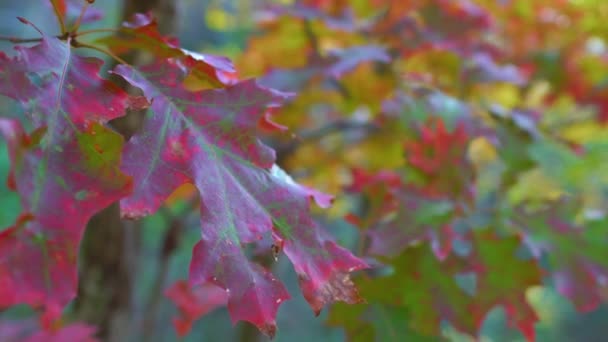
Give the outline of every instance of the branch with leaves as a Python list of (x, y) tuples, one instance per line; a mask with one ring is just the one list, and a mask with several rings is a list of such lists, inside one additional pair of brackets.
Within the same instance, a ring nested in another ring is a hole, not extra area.
[[(274, 151), (259, 141), (259, 124), (267, 108), (279, 106), (289, 95), (261, 86), (254, 80), (238, 81), (228, 58), (189, 52), (158, 32), (156, 20), (146, 14), (137, 14), (114, 34), (86, 43), (80, 37), (94, 32), (80, 31), (80, 27), (88, 22), (89, 3), (54, 0), (52, 4), (61, 30), (61, 37), (48, 37), (42, 31), (39, 43), (30, 47), (20, 47), (15, 58), (0, 55), (0, 69), (4, 70), (0, 93), (20, 104), (26, 114), (23, 118), (34, 130), (27, 133), (18, 120), (2, 119), (0, 129), (9, 144), (13, 171), (12, 185), (22, 198), (23, 213), (17, 222), (0, 235), (0, 275), (4, 284), (0, 302), (2, 308), (24, 303), (38, 308), (52, 328), (60, 324), (61, 311), (76, 294), (78, 248), (86, 224), (92, 216), (113, 202), (120, 201), (122, 216), (135, 219), (155, 213), (174, 190), (185, 183), (193, 183), (200, 193), (201, 239), (194, 249), (190, 277), (191, 286), (205, 285), (220, 288), (227, 294), (227, 304), (233, 320), (248, 320), (271, 337), (276, 331), (275, 318), (278, 308), (290, 295), (270, 271), (248, 259), (243, 248), (269, 235), (294, 264), (305, 297), (317, 314), (325, 304), (338, 300), (353, 303), (360, 301), (356, 288), (348, 279), (348, 273), (368, 266), (332, 241), (314, 222), (310, 214), (310, 202), (315, 199), (322, 207), (328, 205), (326, 196), (296, 183), (274, 164)], [(107, 126), (108, 121), (123, 116), (127, 109), (144, 109), (148, 112), (142, 127), (126, 142)], [(118, 63), (110, 72), (141, 91), (144, 97), (131, 95), (99, 74), (104, 62), (97, 58), (79, 56), (78, 49), (91, 49), (111, 57)], [(141, 49), (154, 57), (150, 64), (130, 65), (120, 56)], [(169, 243), (176, 233), (174, 228), (167, 237)], [(72, 18), (74, 5), (81, 10)], [(30, 78), (34, 73), (41, 81), (35, 82)], [(188, 87), (194, 83), (198, 85), (195, 92)]]

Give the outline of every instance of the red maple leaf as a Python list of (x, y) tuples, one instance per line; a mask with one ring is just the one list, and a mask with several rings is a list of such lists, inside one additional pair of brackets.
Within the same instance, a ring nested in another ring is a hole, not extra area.
[(186, 65), (177, 60), (169, 60), (136, 70), (123, 65), (118, 66), (114, 72), (142, 90), (151, 103), (143, 129), (130, 139), (126, 147), (123, 169), (128, 174), (137, 175), (134, 194), (120, 203), (125, 216), (136, 217), (154, 212), (175, 189), (185, 183), (194, 183), (201, 196), (201, 241), (195, 246), (190, 271), (190, 278), (193, 284), (212, 283), (226, 290), (228, 294), (228, 308), (234, 320), (248, 320), (272, 337), (275, 330), (275, 317), (279, 304), (290, 297), (282, 284), (268, 271), (248, 260), (242, 248), (246, 244), (257, 241), (270, 234), (294, 264), (305, 297), (317, 314), (324, 304), (337, 300), (356, 302), (360, 300), (354, 286), (348, 277), (348, 273), (365, 267), (364, 263), (329, 239), (314, 223), (309, 212), (311, 196), (326, 205), (326, 198), (296, 183), (273, 164), (274, 151), (261, 143), (256, 136), (259, 122), (268, 107), (277, 105), (289, 97), (284, 94), (261, 87), (254, 81), (247, 81), (222, 89), (191, 92), (184, 89), (183, 82), (189, 71)]
[(92, 215), (130, 192), (131, 181), (119, 171), (122, 143), (122, 137), (98, 123), (123, 115), (129, 101), (127, 94), (115, 85), (99, 77), (98, 72), (103, 62), (95, 58), (78, 56), (73, 52), (70, 43), (43, 36), (41, 43), (30, 48), (17, 47), (18, 53), (12, 60), (0, 53), (0, 71), (4, 80), (0, 84), (0, 92), (18, 101), (37, 129), (29, 136), (18, 122), (6, 119), (0, 120), (0, 131), (8, 142), (12, 164), (11, 185), (20, 194), (23, 213), (16, 224), (0, 234), (0, 307), (23, 303), (45, 307), (52, 316), (59, 316), (61, 309), (75, 296), (77, 276), (76, 260), (80, 241), (85, 226)]
[(420, 186), (423, 193), (428, 196), (435, 197), (447, 197), (452, 199), (465, 198), (470, 198), (472, 194), (470, 188), (473, 175), (467, 156), (469, 139), (463, 124), (458, 124), (451, 133), (446, 128), (441, 118), (434, 120), (430, 119), (424, 126), (420, 127), (418, 139), (404, 143), (406, 159), (410, 167), (422, 174), (423, 182)]
[(173, 301), (178, 308), (180, 316), (172, 321), (179, 336), (185, 336), (190, 330), (194, 321), (214, 309), (218, 307), (226, 304), (228, 295), (226, 291), (212, 284), (204, 284), (192, 287), (187, 281), (178, 281), (169, 288), (164, 294)]
[(134, 50), (150, 52), (157, 59), (171, 58), (178, 59), (188, 68), (191, 77), (195, 78), (198, 82), (207, 83), (212, 87), (222, 87), (228, 84), (232, 84), (237, 80), (236, 71), (231, 61), (225, 57), (199, 53), (186, 50), (179, 47), (178, 39), (162, 36), (158, 30), (158, 23), (151, 14), (143, 14), (139, 13), (134, 15), (131, 21), (123, 23), (119, 30), (120, 34), (98, 39), (97, 43), (106, 45), (116, 54), (124, 54)]
[[(56, 13), (65, 24), (69, 24), (78, 19), (84, 9), (85, 12), (80, 20), (81, 23), (88, 23), (103, 19), (103, 13), (99, 9), (88, 6), (92, 1), (84, 0), (51, 0), (45, 4), (51, 4), (56, 9)], [(83, 7), (87, 6), (87, 8)]]
[(93, 342), (97, 341), (93, 336), (95, 332), (95, 328), (86, 324), (80, 323), (73, 323), (55, 327), (51, 329), (41, 329), (38, 322), (32, 318), (27, 320), (11, 321), (0, 321), (0, 340), (4, 342), (65, 342), (69, 341), (82, 342)]

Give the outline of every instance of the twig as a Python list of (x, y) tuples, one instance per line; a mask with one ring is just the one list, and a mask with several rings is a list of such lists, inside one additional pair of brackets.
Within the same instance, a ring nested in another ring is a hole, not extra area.
[(304, 144), (315, 141), (334, 133), (346, 131), (354, 131), (359, 130), (368, 133), (374, 132), (380, 129), (379, 125), (369, 122), (358, 122), (350, 120), (339, 120), (327, 124), (327, 125), (311, 130), (302, 132), (298, 137), (298, 138), (283, 146), (276, 148), (277, 158), (277, 162), (280, 166), (282, 158), (292, 153), (299, 147)]
[(123, 32), (123, 31), (119, 29), (107, 28), (101, 28), (97, 29), (93, 29), (80, 31), (75, 34), (76, 37), (80, 37), (86, 35), (100, 33), (114, 33), (114, 34)]
[(381, 128), (375, 124), (368, 122), (359, 122), (348, 120), (338, 120), (330, 123), (317, 129), (303, 132), (300, 136), (300, 140), (306, 141), (310, 141), (322, 138), (330, 134), (343, 131), (352, 130), (374, 131)]
[(67, 32), (63, 16), (60, 11), (58, 7), (58, 3), (55, 1), (51, 1), (55, 14), (56, 17), (60, 26), (61, 32), (63, 34), (65, 34)]
[(171, 256), (179, 245), (179, 240), (184, 229), (185, 225), (185, 218), (196, 206), (198, 202), (198, 196), (193, 196), (188, 202), (185, 208), (176, 214), (171, 213), (165, 205), (158, 212), (164, 217), (168, 224), (169, 228), (165, 233), (162, 242), (161, 251), (158, 263), (158, 271), (153, 282), (153, 287), (150, 292), (148, 299), (142, 324), (143, 328), (143, 340), (149, 340), (157, 325), (159, 308), (163, 298), (162, 293), (166, 285), (169, 268), (169, 261)]
[(313, 57), (320, 60), (322, 58), (318, 41), (318, 39), (312, 28), (312, 26), (310, 22), (310, 20), (306, 19), (303, 22), (304, 28), (304, 32), (312, 47), (312, 49)]
[(130, 64), (110, 51), (103, 48), (92, 45), (85, 43), (78, 42), (74, 42), (74, 47), (78, 48), (79, 47), (86, 48), (98, 51), (111, 57), (118, 62), (122, 64), (129, 65), (131, 65)]
[(77, 32), (80, 26), (85, 13), (89, 6), (92, 2), (86, 1), (82, 8), (80, 13), (72, 28), (71, 32)]
[[(311, 45), (312, 49), (312, 58), (317, 61), (323, 60), (318, 39), (312, 28), (310, 20), (306, 19), (303, 22), (304, 28), (304, 32), (307, 38)], [(335, 77), (330, 77), (329, 81), (338, 91), (344, 99), (351, 99), (351, 95), (348, 89), (340, 80)]]
[(39, 42), (43, 39), (41, 38), (22, 38), (6, 36), (0, 36), (0, 41), (8, 41), (12, 43), (24, 43), (35, 42)]

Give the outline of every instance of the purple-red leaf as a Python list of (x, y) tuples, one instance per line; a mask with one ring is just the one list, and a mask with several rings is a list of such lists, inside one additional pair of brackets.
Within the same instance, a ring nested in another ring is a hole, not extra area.
[(165, 292), (165, 295), (171, 299), (179, 309), (180, 316), (172, 321), (179, 336), (185, 336), (191, 329), (193, 322), (205, 314), (218, 307), (226, 304), (227, 300), (227, 296), (226, 291), (212, 284), (205, 284), (193, 287), (186, 281), (178, 281)]
[(481, 83), (488, 82), (506, 82), (518, 85), (523, 85), (526, 81), (524, 75), (513, 65), (498, 65), (490, 55), (486, 53), (474, 53), (470, 60), (472, 62), (467, 66), (464, 72), (465, 79), (470, 82), (477, 82)]
[(221, 287), (228, 292), (228, 307), (233, 320), (246, 320), (255, 324), (265, 333), (272, 335), (275, 329), (274, 317), (280, 303), (289, 297), (282, 284), (268, 271), (248, 260), (243, 250), (243, 246), (271, 235), (294, 264), (305, 296), (317, 313), (325, 303), (340, 300), (356, 303), (360, 299), (348, 277), (348, 273), (367, 266), (324, 236), (312, 220), (309, 211), (311, 197), (327, 206), (328, 198), (298, 185), (274, 164), (274, 151), (257, 140), (258, 125), (268, 107), (277, 105), (287, 99), (288, 95), (261, 87), (254, 81), (245, 81), (224, 89), (190, 92), (182, 84), (189, 71), (178, 61), (167, 60), (164, 64), (149, 65), (138, 71), (126, 66), (118, 66), (114, 72), (142, 90), (151, 103), (143, 129), (130, 140), (126, 147), (123, 169), (128, 174), (137, 175), (134, 194), (120, 203), (125, 216), (137, 217), (154, 212), (175, 189), (185, 183), (194, 183), (201, 196), (201, 240), (195, 248), (190, 271), (191, 281), (196, 284), (208, 282)]
[[(58, 16), (67, 24), (74, 22), (80, 15), (85, 5), (87, 5), (88, 0), (50, 0), (49, 4), (54, 7)], [(89, 23), (97, 21), (103, 18), (103, 13), (99, 9), (89, 6), (88, 5), (81, 19), (81, 23)]]
[(49, 144), (61, 138), (62, 135), (93, 121), (104, 122), (123, 115), (129, 103), (129, 96), (116, 85), (98, 76), (103, 60), (91, 57), (82, 57), (75, 54), (70, 44), (53, 37), (43, 37), (40, 44), (30, 47), (16, 47), (18, 55), (10, 59), (0, 51), (0, 93), (19, 101), (35, 127), (47, 126)]
[(80, 241), (85, 225), (92, 215), (130, 192), (132, 183), (119, 169), (123, 141), (121, 136), (99, 124), (122, 115), (131, 101), (126, 93), (115, 85), (99, 77), (98, 73), (103, 62), (99, 59), (74, 55), (69, 43), (53, 38), (43, 37), (41, 43), (30, 48), (18, 47), (18, 54), (12, 58), (0, 53), (0, 92), (18, 101), (36, 129), (31, 135), (27, 134), (18, 122), (4, 119), (0, 122), (0, 131), (8, 142), (12, 164), (10, 184), (21, 196), (22, 216), (16, 224), (0, 234), (0, 307), (23, 303), (45, 308), (50, 317), (58, 317), (63, 307), (75, 296), (77, 276), (76, 260)]
[(134, 15), (130, 22), (125, 22), (120, 29), (120, 35), (115, 35), (97, 40), (98, 43), (106, 45), (116, 54), (123, 54), (136, 49), (146, 51), (158, 59), (169, 58), (179, 59), (185, 65), (189, 67), (191, 82), (194, 88), (222, 87), (227, 84), (232, 84), (235, 77), (236, 71), (231, 61), (225, 57), (197, 53), (180, 48), (176, 39), (163, 36), (158, 30), (158, 24), (151, 14), (143, 14), (139, 13)]
[(16, 224), (0, 233), (0, 307), (6, 307), (21, 303), (26, 303), (36, 307), (44, 307), (51, 318), (59, 316), (62, 308), (76, 295), (77, 275), (77, 259), (80, 241), (86, 224), (92, 215), (130, 192), (130, 179), (120, 173), (119, 167), (122, 138), (117, 134), (97, 124), (92, 124), (86, 132), (65, 132), (65, 141), (56, 141), (53, 146), (45, 148), (40, 140), (40, 131), (31, 137), (26, 135), (17, 122), (0, 118), (0, 132), (9, 142), (15, 190), (21, 195), (23, 213)]
[(330, 66), (326, 72), (333, 77), (339, 78), (346, 73), (350, 71), (362, 63), (371, 61), (378, 62), (388, 63), (391, 59), (385, 49), (376, 45), (364, 45), (349, 48), (342, 50), (333, 51), (332, 55), (338, 59), (334, 64)]
[(75, 323), (51, 329), (41, 329), (37, 321), (33, 320), (22, 320), (18, 321), (0, 321), (0, 341), (7, 342), (95, 342), (96, 340), (93, 336), (95, 332), (95, 328), (86, 324), (80, 323)]

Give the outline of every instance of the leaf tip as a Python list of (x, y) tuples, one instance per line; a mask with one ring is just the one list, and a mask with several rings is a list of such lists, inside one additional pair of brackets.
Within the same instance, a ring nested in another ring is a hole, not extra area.
[[(361, 297), (357, 288), (352, 281), (348, 273), (339, 272), (335, 274), (322, 286), (316, 289), (316, 291), (304, 291), (304, 296), (309, 303), (315, 315), (318, 316), (325, 305), (334, 302), (341, 301), (350, 304), (359, 304), (365, 302), (363, 298)], [(298, 279), (302, 287), (304, 288), (308, 287), (309, 280), (306, 275), (299, 275)]]
[(267, 323), (269, 324), (265, 324), (262, 326), (258, 327), (261, 332), (269, 337), (269, 339), (273, 340), (276, 334), (277, 328), (275, 323)]

